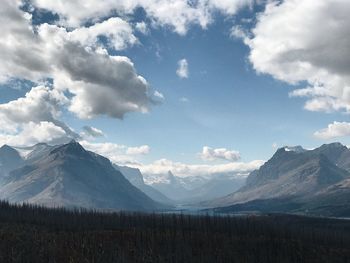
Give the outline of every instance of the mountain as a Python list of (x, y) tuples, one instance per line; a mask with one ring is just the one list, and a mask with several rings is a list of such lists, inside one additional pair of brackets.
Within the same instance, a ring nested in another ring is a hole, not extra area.
[(337, 143), (325, 144), (314, 150), (312, 151), (315, 153), (321, 154), (325, 155), (328, 159), (339, 167), (346, 170), (350, 172), (350, 150), (345, 146), (340, 143), (335, 142)]
[(246, 179), (245, 177), (228, 175), (226, 174), (219, 174), (217, 175), (212, 175), (210, 179), (209, 179), (201, 185), (191, 190), (191, 197), (189, 201), (192, 203), (199, 202), (221, 197), (231, 193), (237, 190), (242, 187), (245, 183)]
[(164, 207), (154, 201), (130, 183), (120, 172), (113, 168), (109, 160), (99, 155), (85, 150), (79, 143), (72, 141), (70, 143), (52, 148), (50, 151), (46, 151), (47, 147), (36, 147), (36, 151), (32, 152), (32, 162), (28, 162), (23, 166), (15, 170), (11, 171), (0, 188), (0, 198), (8, 200), (11, 202), (27, 202), (49, 206), (82, 207), (109, 210), (154, 210)]
[(11, 147), (7, 145), (3, 145), (0, 149), (0, 181), (1, 181), (7, 176), (10, 171), (22, 165), (23, 164), (23, 160), (20, 155), (16, 150)]
[(204, 206), (215, 207), (227, 207), (222, 210), (242, 211), (243, 210), (247, 211), (282, 212), (282, 207), (289, 212), (304, 212), (316, 214), (328, 215), (332, 214), (343, 215), (345, 210), (350, 208), (350, 175), (349, 170), (350, 152), (348, 148), (338, 143), (333, 143), (324, 145), (313, 150), (295, 151), (285, 147), (278, 149), (271, 159), (268, 161), (257, 170), (252, 172), (248, 177), (245, 185), (237, 191), (224, 197), (203, 203)]
[(245, 183), (245, 178), (243, 177), (230, 174), (212, 174), (208, 176), (196, 176), (180, 177), (176, 176), (170, 171), (165, 175), (159, 175), (155, 178), (147, 178), (148, 183), (154, 188), (173, 199), (179, 204), (188, 204), (195, 203), (220, 197), (231, 193), (241, 187)]
[(115, 164), (113, 164), (113, 166), (116, 170), (120, 171), (127, 180), (136, 187), (143, 192), (152, 199), (160, 203), (168, 204), (172, 204), (174, 201), (170, 199), (159, 191), (152, 187), (152, 186), (145, 184), (143, 177), (139, 169), (126, 166), (119, 166)]
[(39, 159), (45, 155), (49, 154), (51, 150), (59, 146), (52, 146), (45, 143), (38, 143), (33, 146), (23, 147), (13, 147), (19, 154), (23, 160), (27, 163), (33, 162)]
[(174, 174), (170, 171), (169, 170), (167, 174), (163, 176), (159, 176), (158, 180), (151, 183), (151, 186), (174, 201), (178, 201), (186, 199), (190, 197), (190, 193), (188, 189), (186, 188), (181, 180), (181, 178), (174, 176)]

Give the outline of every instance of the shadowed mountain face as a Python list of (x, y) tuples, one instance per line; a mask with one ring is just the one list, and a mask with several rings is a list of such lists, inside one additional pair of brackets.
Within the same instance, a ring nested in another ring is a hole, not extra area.
[(128, 181), (124, 177), (119, 171), (115, 170), (109, 160), (103, 157), (85, 150), (79, 143), (73, 141), (71, 143), (56, 147), (47, 152), (44, 151), (37, 155), (34, 162), (26, 162), (26, 165), (11, 172), (2, 185), (0, 189), (0, 198), (8, 200), (12, 202), (26, 202), (40, 204), (48, 206), (82, 207), (99, 209), (126, 210), (156, 210), (161, 206), (152, 200)]
[[(252, 172), (247, 179), (246, 185), (237, 191), (224, 197), (206, 203), (203, 205), (217, 207), (229, 206), (236, 211), (249, 210), (269, 212), (279, 212), (283, 211), (275, 207), (284, 207), (289, 212), (310, 212), (329, 215), (338, 213), (343, 214), (344, 209), (350, 205), (350, 172), (349, 174), (350, 153), (349, 149), (339, 143), (323, 145), (317, 149), (306, 151), (294, 151), (286, 147), (277, 150), (273, 157), (257, 170)], [(333, 211), (329, 214), (326, 210)]]
[(18, 152), (14, 149), (7, 145), (5, 145), (0, 148), (0, 178), (1, 176), (0, 182), (4, 176), (5, 178), (7, 174), (12, 170), (22, 165), (23, 161), (23, 160)]

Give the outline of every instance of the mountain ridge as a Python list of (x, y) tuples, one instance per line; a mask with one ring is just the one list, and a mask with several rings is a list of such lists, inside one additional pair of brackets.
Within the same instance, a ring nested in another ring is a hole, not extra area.
[[(262, 211), (268, 211), (269, 204), (276, 207), (276, 204), (281, 204), (281, 199), (287, 207), (294, 203), (299, 204), (299, 209), (290, 210), (289, 212), (302, 212), (309, 211), (321, 214), (337, 214), (336, 208), (338, 205), (335, 200), (341, 200), (342, 204), (346, 204), (350, 205), (350, 195), (346, 196), (350, 191), (350, 170), (348, 165), (350, 160), (350, 150), (339, 143), (333, 143), (329, 144), (325, 144), (313, 150), (299, 151), (286, 151), (285, 147), (278, 149), (274, 155), (257, 170), (251, 172), (247, 179), (247, 184), (237, 191), (224, 197), (202, 203), (203, 206), (212, 207), (218, 207), (215, 211), (219, 211), (221, 206), (223, 211), (231, 209), (235, 211), (253, 208), (259, 210), (259, 205)], [(328, 208), (329, 211), (334, 210), (332, 213), (328, 213), (327, 209), (321, 210), (322, 202), (328, 203), (331, 208)]]

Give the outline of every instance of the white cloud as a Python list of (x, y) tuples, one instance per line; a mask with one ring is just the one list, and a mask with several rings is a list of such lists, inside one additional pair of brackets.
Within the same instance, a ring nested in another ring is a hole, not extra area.
[(33, 28), (27, 14), (19, 9), (19, 2), (15, 1), (5, 0), (0, 3), (0, 27), (2, 34), (0, 41), (0, 58), (2, 62), (0, 66), (0, 82), (15, 78), (20, 78), (38, 82), (46, 78), (52, 78), (54, 88), (61, 91), (69, 91), (73, 96), (69, 104), (69, 109), (81, 118), (90, 118), (100, 115), (105, 115), (122, 119), (127, 112), (147, 112), (153, 103), (148, 93), (148, 83), (143, 77), (138, 75), (132, 62), (126, 57), (109, 55), (102, 42), (97, 39), (102, 35), (107, 36), (107, 45), (115, 50), (121, 49), (136, 42), (136, 38), (133, 36), (131, 25), (119, 18), (112, 18), (88, 27), (84, 27), (71, 30), (54, 25), (42, 24)]
[(61, 93), (48, 87), (42, 86), (38, 86), (33, 88), (22, 97), (4, 104), (0, 104), (0, 112), (1, 118), (13, 123), (26, 123), (31, 121), (36, 122), (45, 120), (52, 121), (59, 116), (61, 106), (67, 103), (67, 98)]
[(39, 124), (43, 122), (53, 123), (53, 125), (57, 126), (64, 130), (67, 138), (78, 138), (78, 135), (64, 123), (58, 120), (61, 112), (61, 107), (66, 104), (67, 104), (68, 100), (60, 91), (52, 89), (53, 88), (42, 86), (33, 87), (33, 88), (22, 97), (7, 103), (0, 104), (0, 132), (13, 134), (22, 129), (25, 129), (29, 123)]
[(143, 21), (141, 22), (137, 22), (135, 25), (135, 29), (143, 34), (147, 35), (149, 32), (149, 30), (147, 24)]
[(117, 17), (113, 17), (101, 22), (93, 25), (89, 27), (81, 27), (74, 30), (68, 33), (69, 40), (78, 42), (83, 45), (90, 46), (95, 46), (99, 44), (98, 38), (101, 36), (105, 36), (107, 40), (107, 45), (111, 48), (118, 50), (122, 50), (137, 43), (137, 38), (133, 34), (132, 28), (129, 23)]
[(109, 142), (98, 143), (92, 142), (85, 140), (80, 140), (79, 143), (86, 149), (99, 154), (108, 158), (114, 163), (121, 165), (140, 165), (140, 163), (135, 159), (135, 155), (145, 155), (150, 152), (150, 148), (148, 145), (144, 145), (136, 147), (129, 147), (125, 145), (118, 144)]
[(234, 38), (240, 39), (244, 41), (244, 42), (249, 41), (249, 32), (246, 31), (242, 26), (238, 25), (235, 25), (231, 28), (230, 35), (233, 39)]
[(64, 123), (58, 120), (60, 113), (60, 108), (67, 103), (67, 98), (60, 92), (49, 87), (42, 86), (38, 86), (33, 88), (22, 97), (7, 103), (0, 104), (0, 144), (7, 144), (15, 146), (20, 146), (32, 145), (41, 142), (51, 143), (55, 144), (64, 143), (72, 139), (76, 139), (80, 136)]
[(109, 159), (114, 163), (119, 164), (135, 164), (136, 161), (131, 157), (126, 154), (125, 152), (127, 148), (125, 145), (121, 145), (113, 143), (106, 142), (104, 143), (95, 143), (84, 140), (82, 140), (78, 142), (86, 149), (106, 157)]
[(340, 137), (349, 136), (350, 134), (350, 123), (346, 122), (336, 122), (336, 121), (328, 125), (328, 127), (315, 132), (314, 135), (316, 138), (328, 140), (328, 139), (332, 139)]
[(154, 96), (158, 98), (159, 99), (164, 100), (165, 99), (164, 95), (160, 92), (156, 90), (154, 92)]
[(218, 10), (222, 12), (221, 13), (228, 15), (233, 15), (238, 12), (240, 8), (245, 7), (245, 6), (252, 7), (255, 1), (253, 0), (207, 0), (209, 1), (204, 1), (202, 2), (206, 2), (209, 7), (209, 8), (213, 8)]
[(189, 73), (188, 70), (188, 63), (186, 59), (182, 59), (178, 61), (178, 67), (176, 71), (176, 74), (181, 78), (188, 78)]
[(346, 0), (333, 1), (329, 0), (320, 1), (308, 0), (303, 1), (293, 0), (269, 1), (264, 12), (257, 17), (257, 24), (252, 31), (253, 37), (245, 41), (249, 46), (251, 50), (249, 58), (253, 66), (257, 72), (270, 74), (277, 79), (293, 84), (300, 83), (305, 80), (309, 87), (291, 93), (295, 96), (304, 96), (308, 98), (305, 108), (314, 111), (324, 111), (328, 112), (336, 110), (350, 111), (350, 59), (348, 55), (350, 51), (350, 17), (348, 13), (350, 2)]
[(147, 16), (152, 22), (152, 26), (164, 26), (169, 27), (179, 34), (185, 34), (191, 24), (197, 24), (205, 29), (213, 19), (213, 14), (217, 11), (227, 15), (234, 15), (241, 7), (252, 5), (253, 0), (201, 0), (197, 1), (179, 0), (151, 0), (147, 1), (141, 0), (121, 0), (117, 1), (113, 0), (77, 0), (73, 1), (69, 0), (32, 0), (33, 4), (38, 7), (46, 9), (60, 15), (60, 24), (72, 27), (77, 27), (89, 21), (95, 21), (102, 17), (106, 17), (110, 15), (115, 11), (122, 15), (132, 15), (136, 9), (142, 7)]
[[(99, 115), (107, 115), (114, 118), (122, 119), (127, 112), (139, 112), (146, 113), (153, 102), (148, 95), (148, 82), (141, 76), (137, 75), (133, 64), (128, 58), (119, 56), (100, 55), (95, 53), (91, 53), (73, 45), (68, 44), (64, 49), (68, 52), (62, 56), (65, 69), (55, 79), (55, 85), (59, 88), (67, 88), (73, 95), (69, 109), (73, 112), (80, 118), (89, 119)], [(75, 53), (74, 57), (69, 56)]]
[(178, 162), (174, 162), (166, 159), (160, 159), (150, 164), (138, 165), (133, 165), (140, 169), (143, 174), (148, 175), (163, 175), (168, 173), (168, 171), (172, 171), (176, 176), (185, 177), (192, 176), (205, 175), (209, 175), (221, 173), (241, 173), (246, 174), (258, 168), (265, 162), (261, 160), (257, 160), (245, 163), (243, 162), (232, 162), (225, 164), (212, 165), (190, 164), (186, 164)]
[(13, 146), (26, 146), (44, 142), (54, 144), (64, 143), (68, 141), (68, 137), (66, 132), (62, 128), (55, 125), (53, 122), (42, 121), (37, 123), (33, 122), (29, 122), (24, 124), (19, 125), (18, 132), (10, 134), (8, 133), (0, 133), (0, 145), (7, 144)]
[(131, 155), (144, 155), (149, 153), (150, 151), (150, 147), (147, 145), (141, 145), (143, 146), (135, 147), (128, 147), (126, 153), (126, 154)]
[(0, 63), (0, 82), (4, 82), (12, 77), (17, 77), (27, 79), (41, 79), (50, 67), (43, 56), (41, 46), (36, 44), (41, 41), (38, 35), (34, 34), (28, 14), (19, 10), (20, 1), (14, 0), (3, 0), (0, 4), (0, 28), (1, 32), (0, 43), (0, 59), (3, 63)]
[(83, 132), (81, 134), (82, 137), (94, 137), (92, 138), (100, 137), (104, 137), (104, 135), (103, 131), (97, 128), (90, 126), (84, 126), (83, 128)]
[(214, 149), (210, 147), (206, 146), (204, 146), (201, 153), (199, 155), (202, 159), (207, 161), (224, 160), (232, 162), (238, 161), (240, 158), (240, 153), (237, 151), (229, 150), (225, 148), (220, 148)]

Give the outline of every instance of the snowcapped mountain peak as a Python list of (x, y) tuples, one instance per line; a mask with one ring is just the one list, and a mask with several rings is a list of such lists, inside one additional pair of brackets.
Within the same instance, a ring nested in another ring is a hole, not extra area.
[(306, 151), (302, 146), (298, 145), (296, 146), (284, 146), (283, 149), (288, 152), (292, 152), (301, 153)]

